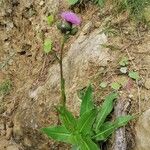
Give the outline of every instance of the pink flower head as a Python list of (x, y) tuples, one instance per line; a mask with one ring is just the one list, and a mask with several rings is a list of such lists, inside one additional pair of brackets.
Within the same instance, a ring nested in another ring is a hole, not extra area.
[(66, 21), (74, 25), (80, 25), (81, 21), (81, 20), (75, 13), (68, 11), (61, 13), (61, 17)]

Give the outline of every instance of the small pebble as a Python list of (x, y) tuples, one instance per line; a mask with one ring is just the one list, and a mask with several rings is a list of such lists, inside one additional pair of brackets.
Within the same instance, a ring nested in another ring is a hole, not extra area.
[(131, 94), (130, 93), (128, 97), (132, 99), (134, 96)]
[(42, 6), (44, 5), (44, 1), (40, 1), (39, 5)]

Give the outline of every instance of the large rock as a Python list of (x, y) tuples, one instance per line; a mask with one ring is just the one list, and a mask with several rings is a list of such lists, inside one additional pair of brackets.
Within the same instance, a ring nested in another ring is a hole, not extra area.
[(143, 115), (140, 117), (138, 122), (136, 126), (136, 149), (134, 150), (150, 150), (150, 109), (146, 111), (145, 111)]
[[(14, 136), (18, 141), (23, 143), (23, 145), (29, 149), (39, 149), (43, 150), (48, 148), (42, 146), (48, 141), (42, 137), (39, 129), (50, 124), (56, 124), (58, 120), (57, 114), (53, 106), (58, 104), (60, 97), (60, 92), (59, 90), (60, 86), (59, 65), (55, 63), (49, 70), (47, 80), (44, 85), (38, 87), (24, 92), (25, 93), (13, 120), (14, 122), (14, 128), (13, 130)], [(106, 49), (102, 48), (102, 44), (106, 43), (107, 39), (105, 35), (101, 34), (99, 30), (96, 30), (89, 35), (84, 35), (82, 32), (79, 36), (74, 42), (69, 50), (67, 56), (63, 60), (64, 70), (64, 74), (66, 82), (67, 102), (68, 107), (76, 114), (78, 114), (79, 110), (80, 101), (77, 97), (76, 91), (88, 85), (88, 84), (93, 77), (93, 75), (97, 73), (101, 68), (107, 65), (107, 62), (110, 58), (110, 56)], [(49, 146), (51, 150), (54, 149), (52, 142)]]

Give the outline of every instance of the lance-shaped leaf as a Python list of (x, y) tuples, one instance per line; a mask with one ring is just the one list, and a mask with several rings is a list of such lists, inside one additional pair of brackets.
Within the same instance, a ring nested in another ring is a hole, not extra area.
[(84, 134), (84, 135), (89, 134), (90, 134), (92, 126), (94, 122), (96, 114), (96, 110), (94, 109), (92, 110), (90, 110), (85, 113), (79, 118), (77, 128), (78, 132)]
[(93, 137), (95, 140), (100, 141), (106, 140), (115, 130), (116, 128), (114, 124), (115, 123), (109, 122), (107, 122), (103, 124), (100, 129), (98, 133), (97, 131), (97, 134), (94, 136)]
[(122, 116), (118, 117), (115, 121), (115, 124), (117, 124), (117, 128), (122, 127), (120, 126), (125, 126), (129, 121), (135, 118), (135, 116), (127, 115), (126, 116)]
[(101, 126), (104, 122), (108, 115), (109, 115), (113, 108), (113, 103), (114, 101), (117, 97), (117, 93), (112, 93), (108, 95), (105, 99), (104, 104), (103, 102), (102, 106), (99, 111), (97, 117), (95, 124), (95, 130), (96, 132), (99, 131), (99, 130)]
[(68, 111), (66, 107), (60, 107), (59, 112), (60, 112), (60, 116), (63, 123), (68, 131), (73, 132), (75, 131), (77, 126), (77, 122), (75, 118), (74, 117), (71, 112)]
[(77, 148), (77, 150), (99, 150), (98, 146), (94, 143), (90, 137), (91, 136), (86, 136), (86, 137), (81, 134), (74, 134), (73, 138), (72, 138), (75, 144), (74, 148)]
[(44, 133), (49, 137), (55, 140), (68, 143), (71, 143), (71, 135), (67, 129), (63, 126), (49, 126), (51, 127), (43, 128), (41, 129), (43, 133)]
[(83, 136), (80, 140), (80, 150), (100, 150), (100, 149), (89, 137), (83, 138)]
[(125, 125), (131, 120), (135, 117), (128, 115), (126, 116), (122, 116), (117, 118), (116, 121), (112, 122), (107, 122), (102, 125), (100, 129), (94, 137), (93, 135), (93, 138), (99, 141), (102, 141), (107, 139), (116, 129)]
[(85, 93), (81, 98), (82, 101), (80, 111), (80, 116), (86, 112), (94, 108), (93, 99), (93, 94), (91, 85), (90, 84)]

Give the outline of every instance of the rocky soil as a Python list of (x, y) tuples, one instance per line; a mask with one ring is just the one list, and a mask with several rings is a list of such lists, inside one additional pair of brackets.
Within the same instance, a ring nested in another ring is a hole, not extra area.
[[(55, 50), (59, 51), (59, 42), (61, 35), (56, 28), (56, 22), (59, 18), (58, 15), (61, 11), (70, 9), (64, 1), (54, 0), (20, 0), (0, 0), (0, 8), (0, 60), (0, 84), (7, 79), (11, 80), (12, 87), (8, 94), (0, 94), (0, 150), (64, 150), (71, 148), (67, 145), (50, 140), (40, 132), (40, 128), (46, 126), (58, 123), (58, 115), (54, 107), (59, 101), (59, 69), (56, 59), (51, 55), (45, 55), (43, 51), (43, 43), (44, 39), (49, 38), (53, 41)], [(66, 86), (68, 106), (75, 115), (78, 115), (80, 102), (81, 102), (77, 95), (77, 91), (84, 89), (91, 82), (94, 88), (95, 104), (100, 105), (105, 95), (112, 91), (110, 86), (104, 89), (99, 86), (102, 81), (110, 83), (115, 81), (124, 80), (128, 82), (119, 89), (120, 98), (118, 100), (125, 100), (130, 103), (126, 113), (133, 114), (142, 114), (141, 116), (130, 123), (126, 128), (127, 146), (127, 150), (150, 150), (148, 139), (150, 139), (149, 120), (150, 110), (149, 112), (150, 105), (150, 30), (143, 24), (136, 26), (134, 22), (130, 20), (126, 14), (119, 15), (114, 17), (108, 9), (101, 11), (95, 6), (90, 4), (85, 8), (79, 7), (80, 15), (82, 19), (82, 24), (76, 36), (70, 38), (65, 48), (65, 53), (63, 61), (64, 67), (64, 73), (66, 81)], [(121, 74), (119, 70), (119, 62), (122, 57), (128, 57), (129, 61), (128, 70), (136, 70), (140, 76), (140, 80), (137, 82), (129, 78), (127, 74)], [(52, 26), (48, 26), (46, 18), (49, 15), (55, 15), (55, 20)], [(111, 138), (108, 146), (103, 148), (109, 150), (113, 150), (113, 142)]]

